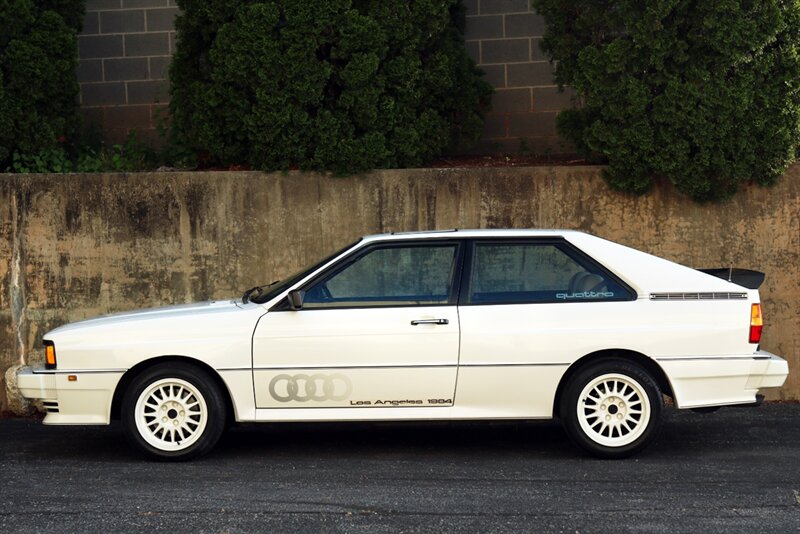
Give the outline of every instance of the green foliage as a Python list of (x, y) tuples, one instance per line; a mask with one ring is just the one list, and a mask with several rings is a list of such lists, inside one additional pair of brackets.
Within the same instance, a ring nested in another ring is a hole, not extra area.
[(0, 126), (0, 170), (12, 167), (26, 168), (30, 165), (58, 168), (65, 164), (60, 144), (73, 138), (77, 130), (77, 107), (78, 87), (75, 76), (77, 64), (77, 35), (82, 23), (84, 8), (84, 0), (3, 0), (0, 4)]
[(47, 148), (31, 155), (14, 152), (12, 158), (12, 163), (10, 170), (14, 172), (22, 173), (56, 172), (54, 173), (68, 172), (72, 169), (73, 165), (68, 153), (62, 148)]
[(557, 120), (560, 132), (583, 152), (604, 154), (608, 160), (607, 181), (617, 188), (642, 194), (657, 176), (665, 176), (681, 191), (700, 201), (730, 197), (744, 181), (772, 184), (794, 159), (800, 136), (800, 3), (788, 0), (724, 0), (709, 2), (670, 0), (596, 2), (591, 0), (533, 0), (534, 7), (546, 18), (547, 28), (542, 47), (556, 63), (556, 81), (576, 88), (583, 106), (562, 112)]
[(178, 0), (182, 11), (176, 22), (179, 38), (171, 70), (173, 128), (193, 149), (205, 153), (214, 164), (247, 164), (267, 171), (295, 167), (347, 173), (378, 167), (416, 166), (445, 150), (476, 140), (480, 133), (491, 90), (466, 54), (460, 25), (461, 7), (458, 0), (330, 0), (321, 3), (304, 0)]
[(138, 139), (135, 133), (131, 132), (124, 143), (96, 148), (85, 147), (75, 150), (68, 150), (63, 147), (46, 148), (31, 154), (14, 152), (9, 170), (18, 173), (56, 173), (79, 172), (128, 172), (150, 170), (156, 167), (161, 156), (149, 146)]
[[(121, 172), (130, 172), (154, 169), (159, 158), (155, 150), (139, 139), (135, 133), (131, 131), (123, 144), (116, 144), (108, 148), (104, 148), (97, 152), (93, 152), (88, 155), (93, 156), (100, 162), (100, 166), (103, 170)], [(88, 157), (83, 161), (79, 158), (78, 163), (88, 167), (92, 162), (92, 158)], [(78, 172), (89, 172), (87, 169)]]

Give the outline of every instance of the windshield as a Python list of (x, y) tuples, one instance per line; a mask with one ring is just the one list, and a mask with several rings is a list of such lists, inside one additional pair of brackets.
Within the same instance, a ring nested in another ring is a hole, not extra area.
[(361, 238), (352, 243), (310, 266), (306, 267), (283, 279), (261, 287), (262, 292), (258, 295), (258, 291), (250, 297), (249, 300), (256, 303), (264, 303), (270, 300), (306, 276), (310, 274), (346, 251), (352, 248), (360, 242)]

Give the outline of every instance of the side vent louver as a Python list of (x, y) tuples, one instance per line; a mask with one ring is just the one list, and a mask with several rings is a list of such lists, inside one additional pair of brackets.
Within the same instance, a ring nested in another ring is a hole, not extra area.
[(668, 293), (650, 293), (650, 300), (657, 301), (674, 301), (697, 300), (738, 300), (747, 299), (747, 293), (717, 292), (672, 292)]

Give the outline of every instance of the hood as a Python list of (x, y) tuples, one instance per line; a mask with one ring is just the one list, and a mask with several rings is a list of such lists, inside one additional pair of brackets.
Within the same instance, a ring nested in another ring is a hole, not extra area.
[(47, 333), (44, 337), (48, 339), (51, 334), (61, 335), (89, 328), (112, 326), (124, 327), (127, 323), (131, 324), (146, 321), (158, 321), (164, 323), (172, 323), (176, 320), (186, 319), (195, 322), (206, 323), (208, 319), (225, 314), (255, 307), (259, 305), (251, 303), (244, 305), (236, 300), (226, 300), (224, 301), (208, 301), (190, 304), (176, 305), (114, 313), (63, 325)]
[(229, 300), (148, 309), (104, 316), (65, 325), (48, 332), (43, 338), (55, 343), (59, 367), (63, 369), (129, 369), (138, 363), (159, 356), (184, 356), (199, 359), (215, 367), (223, 366), (244, 367), (250, 364), (250, 346), (253, 330), (259, 319), (267, 311), (263, 306), (252, 303), (244, 304)]

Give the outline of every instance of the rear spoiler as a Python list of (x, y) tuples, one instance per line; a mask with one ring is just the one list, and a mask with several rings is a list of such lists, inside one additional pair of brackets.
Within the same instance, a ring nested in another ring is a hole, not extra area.
[(699, 271), (725, 280), (749, 289), (758, 289), (765, 279), (765, 274), (759, 271), (736, 268), (715, 268), (711, 269), (696, 269)]

